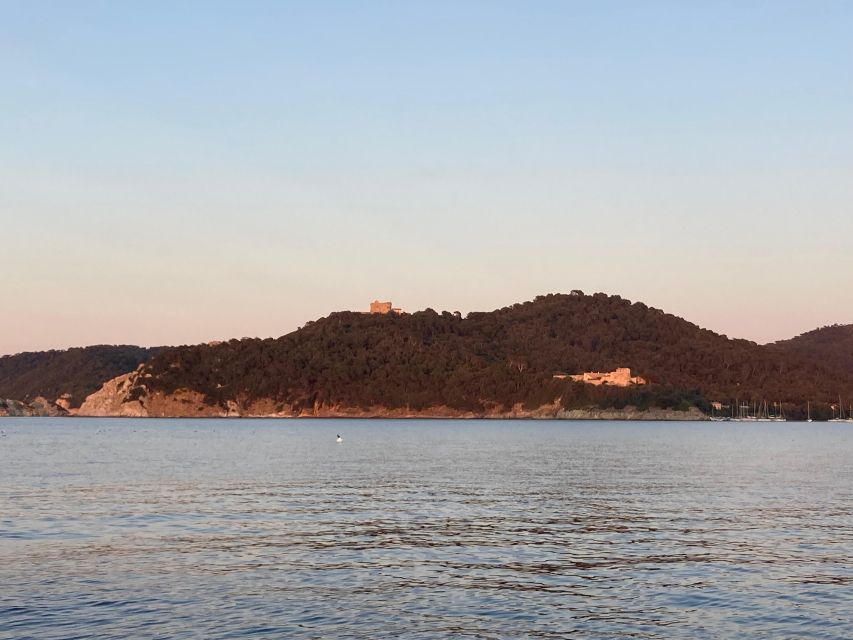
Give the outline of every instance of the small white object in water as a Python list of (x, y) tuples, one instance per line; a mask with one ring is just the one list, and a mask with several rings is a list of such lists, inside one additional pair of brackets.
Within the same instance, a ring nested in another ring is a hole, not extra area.
[(338, 434), (336, 440), (336, 442), (341, 443), (343, 440), (340, 434)]

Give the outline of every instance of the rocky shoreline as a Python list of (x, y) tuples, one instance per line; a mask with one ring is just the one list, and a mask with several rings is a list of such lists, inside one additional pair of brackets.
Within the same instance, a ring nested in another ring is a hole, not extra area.
[(242, 408), (231, 402), (227, 408), (216, 405), (199, 404), (185, 394), (177, 394), (170, 398), (159, 398), (150, 409), (140, 401), (115, 405), (73, 409), (66, 409), (41, 397), (28, 404), (20, 401), (0, 399), (0, 417), (117, 417), (156, 418), (279, 418), (302, 419), (320, 418), (381, 419), (505, 419), (639, 421), (701, 421), (709, 418), (694, 406), (686, 411), (655, 409), (642, 410), (629, 406), (622, 409), (587, 408), (566, 410), (554, 405), (547, 405), (531, 411), (516, 407), (509, 411), (463, 412), (447, 407), (434, 407), (419, 411), (381, 407), (367, 409), (348, 407), (316, 407), (312, 410), (271, 409), (272, 401), (252, 403), (250, 407)]
[(136, 370), (109, 380), (96, 392), (88, 396), (79, 408), (71, 407), (65, 395), (53, 402), (41, 396), (29, 403), (12, 400), (0, 400), (0, 416), (26, 417), (31, 416), (53, 417), (68, 416), (93, 417), (207, 418), (378, 418), (401, 419), (518, 419), (692, 421), (707, 420), (707, 416), (694, 406), (682, 411), (655, 408), (642, 410), (629, 405), (621, 409), (605, 409), (594, 407), (568, 409), (562, 408), (559, 397), (553, 403), (526, 410), (521, 403), (508, 409), (496, 404), (481, 412), (463, 411), (442, 405), (417, 410), (377, 406), (369, 408), (316, 404), (312, 408), (296, 407), (267, 398), (240, 401), (228, 400), (225, 406), (206, 402), (203, 394), (187, 389), (179, 389), (172, 393), (152, 392), (145, 387), (145, 375), (141, 367)]

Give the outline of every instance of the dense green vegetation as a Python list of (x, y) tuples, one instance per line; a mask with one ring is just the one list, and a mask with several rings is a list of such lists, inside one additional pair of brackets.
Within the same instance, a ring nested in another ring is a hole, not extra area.
[(0, 357), (0, 398), (8, 398), (29, 402), (39, 396), (54, 400), (65, 394), (70, 394), (70, 406), (78, 407), (86, 396), (99, 389), (105, 381), (133, 370), (163, 349), (123, 345), (117, 346), (100, 345), (82, 348), (41, 352), (29, 352)]
[(844, 371), (853, 375), (853, 325), (831, 325), (808, 332), (789, 340), (781, 341), (768, 346), (773, 349), (804, 358), (822, 362), (834, 370)]
[[(519, 402), (529, 409), (560, 399), (564, 407), (625, 406), (685, 408), (692, 404), (707, 410), (711, 401), (782, 401), (789, 415), (796, 418), (810, 400), (816, 417), (821, 417), (833, 400), (853, 393), (853, 369), (808, 353), (808, 349), (793, 349), (729, 339), (661, 311), (613, 295), (544, 295), (533, 301), (486, 313), (456, 314), (429, 310), (403, 315), (372, 315), (349, 312), (334, 313), (278, 339), (233, 340), (222, 344), (175, 348), (161, 353), (146, 365), (145, 388), (167, 392), (187, 388), (203, 392), (210, 403), (267, 398), (298, 408), (326, 405), (423, 409), (442, 404), (456, 409), (480, 411), (496, 405), (507, 409)], [(627, 389), (597, 388), (552, 378), (554, 372), (606, 371), (625, 365), (651, 382), (648, 386)]]

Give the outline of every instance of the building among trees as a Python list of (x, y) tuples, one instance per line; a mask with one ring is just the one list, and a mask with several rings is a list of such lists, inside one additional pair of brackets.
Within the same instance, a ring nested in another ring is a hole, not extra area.
[(560, 373), (554, 374), (553, 378), (563, 379), (568, 378), (574, 381), (589, 384), (596, 386), (605, 385), (621, 387), (626, 387), (634, 385), (643, 385), (648, 382), (643, 378), (638, 376), (631, 377), (631, 368), (618, 368), (614, 371), (610, 372), (585, 372), (581, 374), (572, 375)]

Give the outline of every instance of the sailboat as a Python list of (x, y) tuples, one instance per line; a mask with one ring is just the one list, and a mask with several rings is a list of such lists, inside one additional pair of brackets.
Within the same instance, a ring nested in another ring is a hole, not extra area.
[(810, 415), (810, 402), (807, 402), (807, 421), (808, 423), (812, 423), (813, 421)]
[(851, 406), (851, 410), (846, 417), (844, 411), (843, 404), (840, 397), (839, 398), (838, 408), (839, 412), (837, 417), (835, 417), (835, 407), (833, 405), (833, 415), (834, 417), (829, 420), (829, 422), (838, 422), (853, 423), (853, 406)]
[(775, 402), (774, 405), (777, 414), (769, 416), (770, 420), (774, 422), (786, 422), (787, 418), (785, 417), (781, 402)]
[(732, 417), (730, 421), (737, 422), (754, 422), (758, 420), (756, 416), (752, 414), (750, 405), (746, 403), (742, 403), (738, 400), (735, 401), (738, 408), (738, 413), (737, 417)]

